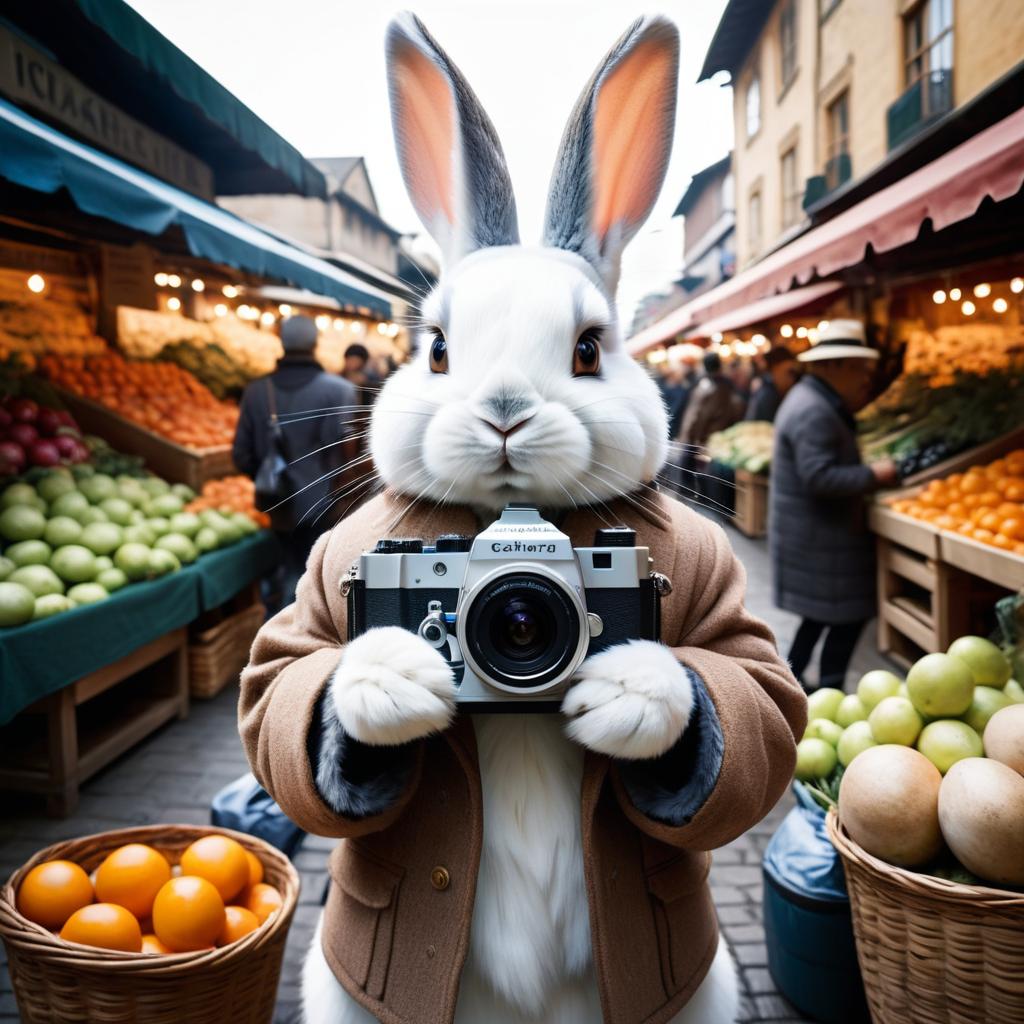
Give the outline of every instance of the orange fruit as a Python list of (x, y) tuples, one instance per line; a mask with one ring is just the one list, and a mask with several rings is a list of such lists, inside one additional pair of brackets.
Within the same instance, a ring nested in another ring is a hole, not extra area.
[(963, 494), (969, 495), (980, 494), (986, 489), (988, 482), (986, 478), (980, 473), (972, 469), (964, 477), (960, 484), (960, 488)]
[(42, 863), (29, 871), (19, 887), (16, 902), (18, 911), (26, 918), (49, 929), (60, 929), (72, 914), (93, 902), (95, 898), (93, 887), (86, 872), (78, 865), (66, 860), (55, 860)]
[(102, 948), (136, 953), (142, 951), (142, 933), (137, 919), (126, 908), (110, 903), (97, 903), (81, 908), (73, 913), (60, 931), (60, 937), (66, 941)]
[(1011, 538), (1000, 532), (1001, 533), (996, 533), (991, 542), (995, 547), (1005, 550), (1013, 550), (1014, 542)]
[(958, 518), (964, 518), (967, 514), (968, 509), (964, 503), (960, 501), (953, 501), (947, 508), (947, 513)]
[(192, 951), (212, 947), (224, 926), (225, 918), (224, 903), (214, 885), (206, 879), (185, 875), (169, 880), (160, 890), (153, 904), (153, 925), (155, 934), (167, 946), (176, 952)]
[(203, 878), (214, 885), (225, 902), (234, 898), (249, 882), (250, 870), (244, 849), (236, 840), (220, 835), (208, 835), (192, 843), (182, 854), (181, 863), (183, 874)]
[(994, 532), (999, 530), (1002, 520), (999, 514), (995, 511), (991, 511), (986, 513), (980, 518), (979, 525), (986, 530)]
[(982, 528), (977, 528), (973, 530), (972, 535), (974, 539), (983, 543), (989, 543), (994, 539), (994, 534), (989, 530)]
[(264, 874), (264, 869), (262, 864), (258, 857), (246, 849), (245, 854), (249, 869), (249, 876), (247, 885), (251, 887), (263, 881)]
[(279, 892), (273, 887), (265, 883), (258, 883), (251, 888), (247, 902), (247, 907), (257, 918), (261, 924), (267, 920), (272, 913), (282, 907), (283, 901)]
[(225, 923), (217, 941), (218, 946), (224, 946), (236, 941), (260, 927), (261, 922), (252, 911), (246, 908), (237, 906), (227, 906), (225, 910)]
[(142, 937), (142, 953), (167, 955), (175, 952), (167, 946), (154, 934), (144, 934)]
[(113, 903), (123, 906), (138, 918), (144, 918), (150, 915), (155, 898), (160, 889), (171, 877), (171, 868), (165, 857), (152, 847), (142, 844), (128, 844), (112, 852), (100, 865), (96, 874), (96, 893), (98, 901)]
[(979, 495), (982, 505), (986, 505), (994, 508), (998, 506), (1001, 502), (1002, 497), (997, 490), (989, 490), (983, 492)]

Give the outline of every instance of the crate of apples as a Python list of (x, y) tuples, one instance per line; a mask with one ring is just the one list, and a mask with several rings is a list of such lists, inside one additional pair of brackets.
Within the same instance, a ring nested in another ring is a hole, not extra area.
[(257, 856), (228, 835), (207, 834), (187, 845), (177, 863), (151, 844), (132, 842), (111, 850), (90, 876), (83, 866), (70, 859), (46, 860), (30, 869), (17, 887), (16, 908), (23, 917), (56, 933), (66, 942), (128, 953), (164, 955), (192, 952), (227, 946), (260, 929), (285, 906), (280, 890), (264, 881), (264, 865)]

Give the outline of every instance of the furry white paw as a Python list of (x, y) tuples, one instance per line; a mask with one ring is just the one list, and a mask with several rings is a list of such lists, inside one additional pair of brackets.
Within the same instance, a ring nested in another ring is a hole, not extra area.
[(331, 697), (339, 719), (346, 733), (363, 743), (382, 746), (402, 744), (445, 729), (450, 722), (455, 706), (455, 686), (451, 670), (443, 656), (417, 635), (398, 627), (382, 627), (369, 630), (348, 644), (330, 683)]
[(667, 647), (653, 641), (635, 640), (608, 649), (585, 660), (562, 704), (562, 711), (570, 720), (567, 730), (572, 739), (593, 751), (624, 759), (650, 759), (665, 753), (677, 742), (689, 722), (694, 702), (691, 682), (686, 671)]

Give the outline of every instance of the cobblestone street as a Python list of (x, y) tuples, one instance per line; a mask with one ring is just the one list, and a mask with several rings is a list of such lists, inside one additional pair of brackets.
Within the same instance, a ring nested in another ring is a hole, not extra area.
[[(236, 692), (229, 689), (211, 702), (195, 702), (188, 720), (171, 724), (83, 786), (80, 808), (74, 817), (61, 821), (42, 817), (36, 805), (3, 797), (3, 820), (0, 829), (0, 869), (5, 877), (37, 849), (62, 839), (126, 826), (161, 822), (208, 823), (209, 802), (218, 789), (247, 769), (236, 731), (235, 714)], [(760, 855), (791, 802), (787, 796), (759, 826), (715, 854), (711, 882), (720, 920), (741, 971), (745, 993), (742, 1022), (796, 1022), (804, 1019), (776, 992), (767, 969), (767, 956), (762, 924)], [(276, 1024), (297, 1023), (301, 963), (312, 934), (326, 882), (326, 855), (333, 841), (310, 836), (295, 859), (303, 879), (300, 902), (291, 931), (281, 983)], [(763, 541), (750, 541), (730, 530), (730, 536), (749, 573), (749, 606), (772, 623), (784, 651), (791, 638), (796, 620), (771, 608), (766, 545)], [(880, 661), (874, 651), (874, 633), (869, 629), (861, 640), (851, 677)], [(0, 985), (0, 1021), (18, 1021), (5, 960)]]

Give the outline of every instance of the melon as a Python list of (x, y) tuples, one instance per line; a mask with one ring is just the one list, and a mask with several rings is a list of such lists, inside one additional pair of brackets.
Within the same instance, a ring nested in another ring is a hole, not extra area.
[(1024, 704), (1013, 704), (991, 715), (984, 732), (983, 743), (986, 756), (1007, 765), (1024, 777)]

